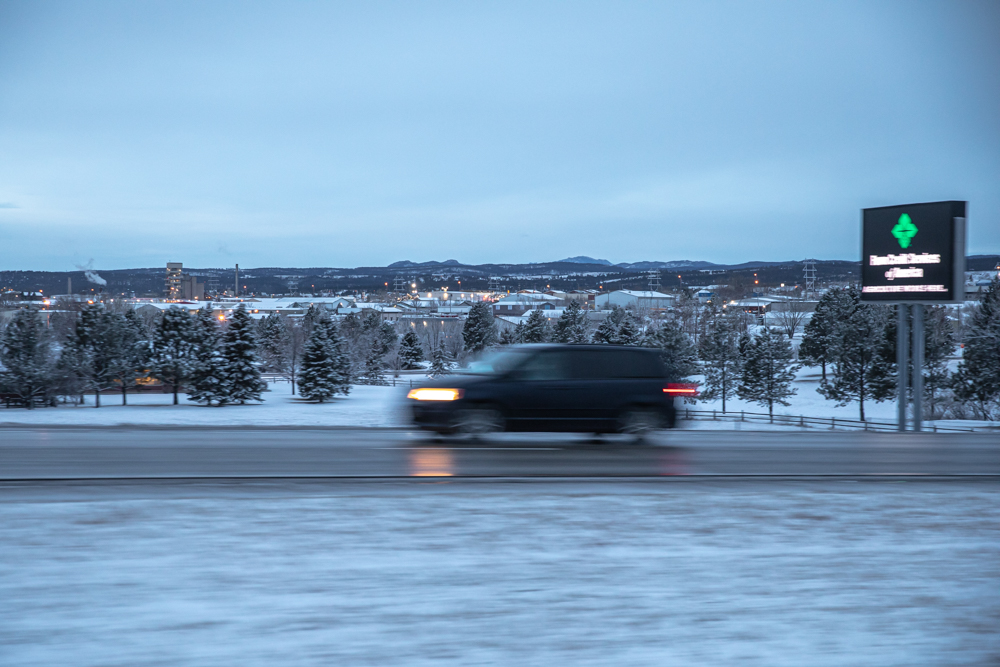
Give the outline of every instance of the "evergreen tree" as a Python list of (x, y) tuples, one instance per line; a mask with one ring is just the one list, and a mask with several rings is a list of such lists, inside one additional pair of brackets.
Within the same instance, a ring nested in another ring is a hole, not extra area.
[(414, 331), (408, 331), (403, 337), (400, 346), (400, 357), (403, 363), (404, 369), (411, 370), (419, 368), (420, 363), (424, 360), (423, 350), (418, 337)]
[(256, 352), (256, 344), (251, 316), (246, 312), (245, 306), (241, 303), (231, 316), (223, 339), (222, 354), (225, 360), (225, 369), (229, 401), (244, 404), (249, 400), (262, 401), (261, 393), (267, 389), (266, 383), (261, 379)]
[(582, 344), (588, 342), (587, 317), (585, 312), (578, 301), (572, 299), (556, 322), (552, 337), (553, 342), (568, 344)]
[(822, 366), (822, 381), (827, 381), (827, 368), (834, 360), (841, 336), (841, 330), (847, 318), (854, 309), (853, 299), (848, 289), (834, 288), (825, 293), (820, 299), (812, 316), (804, 327), (802, 341), (798, 352), (800, 361), (809, 366)]
[(438, 377), (444, 375), (450, 374), (451, 370), (451, 361), (442, 341), (438, 347), (434, 349), (432, 356), (432, 361), (429, 374), (432, 377)]
[(980, 301), (967, 321), (968, 331), (964, 344), (963, 357), (953, 378), (953, 386), (956, 397), (964, 403), (971, 405), (976, 413), (983, 419), (994, 419), (1000, 416), (1000, 278), (995, 278), (982, 293)]
[(325, 326), (330, 357), (333, 361), (334, 374), (332, 379), (336, 392), (345, 396), (349, 395), (353, 379), (351, 362), (347, 350), (346, 339), (341, 333), (339, 328), (330, 320), (325, 320)]
[(76, 323), (71, 349), (74, 356), (75, 370), (81, 382), (81, 388), (93, 390), (95, 394), (95, 407), (100, 407), (100, 392), (107, 387), (110, 357), (107, 345), (107, 321), (104, 315), (103, 306), (99, 304), (85, 304)]
[(791, 387), (796, 367), (792, 363), (792, 351), (790, 343), (780, 332), (765, 327), (756, 335), (751, 337), (741, 364), (741, 371), (737, 392), (740, 398), (768, 408), (770, 414), (773, 418), (773, 406), (777, 404), (786, 406), (790, 405), (785, 399), (795, 394), (796, 390)]
[(615, 320), (615, 315), (621, 310), (615, 307), (609, 315), (603, 320), (594, 333), (593, 338), (593, 343), (602, 344), (613, 344), (617, 340), (618, 324)]
[(639, 324), (635, 316), (631, 311), (625, 310), (624, 316), (618, 328), (615, 342), (612, 344), (623, 345), (629, 345), (633, 346), (638, 345), (642, 342), (642, 333), (640, 329)]
[(522, 343), (543, 343), (547, 341), (549, 337), (548, 324), (547, 319), (541, 310), (536, 309), (531, 311), (526, 322), (523, 327), (522, 332)]
[(859, 290), (854, 286), (843, 291), (851, 305), (839, 329), (836, 340), (831, 346), (832, 378), (822, 381), (818, 390), (825, 398), (837, 401), (840, 406), (853, 402), (858, 402), (861, 421), (865, 421), (864, 404), (866, 400), (882, 401), (895, 395), (895, 375), (894, 345), (889, 344), (887, 330), (891, 332), (894, 325), (894, 318), (890, 309), (884, 306), (861, 303)]
[(198, 311), (194, 325), (194, 335), (196, 342), (195, 362), (191, 377), (188, 400), (213, 405), (221, 406), (228, 402), (230, 397), (230, 388), (228, 380), (228, 364), (221, 351), (221, 337), (217, 318), (212, 312), (211, 307), (207, 305)]
[(381, 322), (375, 332), (375, 337), (377, 341), (377, 348), (381, 357), (384, 359), (387, 355), (391, 354), (398, 344), (399, 338), (394, 326), (388, 322)]
[(682, 330), (680, 322), (674, 318), (663, 321), (659, 326), (650, 330), (642, 341), (644, 346), (658, 349), (666, 370), (667, 377), (673, 382), (690, 382), (688, 376), (698, 373), (697, 351), (689, 336)]
[(740, 371), (740, 358), (739, 335), (730, 319), (718, 317), (712, 320), (711, 324), (699, 343), (699, 356), (704, 361), (705, 385), (701, 393), (702, 400), (722, 399), (722, 412), (726, 413), (726, 400), (736, 395), (736, 387)]
[(383, 347), (381, 341), (376, 337), (371, 340), (364, 364), (363, 371), (360, 380), (362, 384), (382, 386), (387, 384), (384, 374), (385, 363), (382, 351)]
[(262, 366), (267, 372), (278, 373), (286, 373), (288, 369), (288, 343), (289, 331), (284, 319), (276, 313), (272, 313), (259, 321), (257, 329), (258, 352), (261, 360)]
[(506, 327), (500, 333), (499, 345), (506, 346), (517, 344), (518, 342), (519, 333), (518, 328), (523, 332), (523, 323), (519, 321), (514, 328)]
[(150, 372), (151, 376), (173, 386), (173, 404), (178, 405), (178, 395), (181, 385), (189, 381), (197, 365), (198, 344), (193, 319), (188, 312), (175, 305), (164, 311), (153, 337), (150, 362)]
[(499, 341), (499, 336), (489, 302), (481, 301), (473, 305), (465, 322), (462, 333), (464, 349), (472, 354), (479, 354), (497, 345)]
[(300, 375), (300, 393), (304, 398), (322, 403), (338, 394), (337, 369), (326, 327), (314, 326), (304, 350)]
[(17, 312), (0, 335), (0, 384), (5, 392), (16, 394), (31, 409), (37, 401), (50, 402), (56, 379), (51, 354), (50, 342), (45, 333), (45, 328), (42, 317), (35, 308), (23, 308)]
[(929, 412), (933, 419), (942, 392), (951, 387), (951, 375), (947, 364), (948, 358), (955, 352), (956, 342), (955, 329), (948, 315), (947, 307), (936, 306), (925, 309), (925, 345), (924, 390)]
[(120, 388), (122, 396), (122, 405), (127, 405), (127, 393), (129, 388), (136, 386), (139, 377), (144, 374), (148, 355), (148, 344), (145, 326), (133, 309), (129, 308), (124, 314), (105, 313), (105, 347), (109, 348), (107, 371), (107, 377)]

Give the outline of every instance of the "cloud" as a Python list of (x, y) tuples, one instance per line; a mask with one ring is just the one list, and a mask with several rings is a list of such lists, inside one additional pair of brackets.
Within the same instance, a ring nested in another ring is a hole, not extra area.
[(12, 202), (0, 202), (0, 209), (17, 209), (21, 207)]

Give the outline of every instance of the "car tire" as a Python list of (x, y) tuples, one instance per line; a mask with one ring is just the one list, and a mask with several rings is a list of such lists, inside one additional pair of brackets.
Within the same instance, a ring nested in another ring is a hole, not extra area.
[(495, 406), (485, 405), (481, 406), (471, 406), (460, 411), (456, 416), (453, 429), (454, 433), (460, 436), (472, 439), (477, 439), (488, 434), (503, 431), (505, 425), (503, 415)]
[(619, 420), (621, 432), (635, 437), (637, 441), (643, 441), (646, 437), (663, 428), (663, 419), (661, 414), (656, 410), (644, 408), (633, 408), (624, 412)]

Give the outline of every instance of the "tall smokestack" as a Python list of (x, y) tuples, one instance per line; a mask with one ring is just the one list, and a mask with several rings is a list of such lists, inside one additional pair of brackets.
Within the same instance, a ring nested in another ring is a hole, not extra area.
[(235, 290), (234, 294), (237, 298), (239, 294), (239, 268), (237, 263), (235, 269)]
[(72, 294), (72, 280), (71, 276), (67, 276), (67, 294)]

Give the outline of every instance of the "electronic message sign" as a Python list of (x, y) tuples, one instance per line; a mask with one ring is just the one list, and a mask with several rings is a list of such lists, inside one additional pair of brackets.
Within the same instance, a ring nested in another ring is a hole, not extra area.
[(964, 298), (965, 242), (966, 201), (946, 201), (941, 202), (863, 209), (862, 238), (862, 300), (874, 302), (919, 303), (960, 303)]

